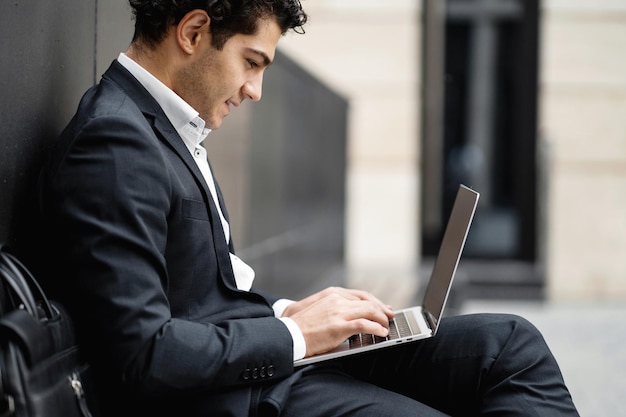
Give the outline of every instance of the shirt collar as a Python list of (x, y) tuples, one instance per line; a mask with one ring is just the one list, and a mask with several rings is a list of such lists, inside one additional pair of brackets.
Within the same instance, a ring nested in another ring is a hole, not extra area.
[(148, 71), (124, 53), (120, 53), (118, 57), (118, 62), (128, 70), (153, 97), (161, 107), (167, 117), (179, 134), (191, 152), (204, 140), (211, 130), (205, 127), (205, 121), (199, 117), (199, 113), (172, 90), (155, 77)]

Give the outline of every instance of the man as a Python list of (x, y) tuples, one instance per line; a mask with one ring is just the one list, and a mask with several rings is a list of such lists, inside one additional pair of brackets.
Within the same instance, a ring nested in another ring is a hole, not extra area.
[(425, 416), (494, 414), (503, 415), (577, 415), (557, 365), (538, 332), (527, 322), (515, 316), (477, 315), (446, 319), (434, 339), (335, 362), (294, 370), (293, 360), (329, 350), (356, 332), (385, 336), (392, 309), (370, 294), (358, 290), (330, 288), (297, 302), (273, 299), (252, 291), (254, 271), (234, 254), (225, 207), (201, 143), (210, 130), (219, 128), (225, 117), (245, 100), (260, 101), (263, 75), (272, 62), (280, 36), (290, 30), (300, 31), (307, 18), (298, 0), (168, 0), (130, 1), (136, 22), (132, 44), (112, 64), (99, 83), (84, 95), (76, 114), (55, 145), (43, 170), (40, 191), (41, 209), (55, 263), (48, 286), (70, 308), (77, 325), (77, 332), (93, 366), (102, 414), (114, 416), (331, 416), (354, 415)]

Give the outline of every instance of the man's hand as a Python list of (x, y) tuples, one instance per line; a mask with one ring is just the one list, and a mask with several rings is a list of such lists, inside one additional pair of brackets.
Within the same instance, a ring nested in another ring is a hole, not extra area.
[(353, 335), (359, 333), (368, 333), (383, 337), (388, 335), (388, 320), (393, 317), (393, 312), (390, 306), (383, 303), (371, 294), (363, 291), (335, 287), (331, 287), (306, 298), (287, 307), (283, 315), (292, 319), (299, 327), (303, 334), (307, 348), (306, 357), (331, 350)]

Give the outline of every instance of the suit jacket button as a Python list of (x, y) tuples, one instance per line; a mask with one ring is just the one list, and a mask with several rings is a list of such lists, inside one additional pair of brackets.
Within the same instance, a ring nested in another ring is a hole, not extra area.
[(252, 378), (256, 380), (257, 378), (258, 380), (259, 374), (259, 369), (255, 367), (252, 372)]
[(262, 378), (266, 378), (267, 374), (266, 371), (266, 367), (264, 366), (263, 365), (260, 369), (260, 377)]
[(243, 372), (242, 378), (245, 380), (249, 380), (251, 375), (250, 373), (250, 369), (249, 368), (247, 369)]
[(275, 369), (273, 365), (269, 365), (268, 367), (267, 365), (266, 372), (267, 376), (272, 377), (274, 374), (275, 373)]

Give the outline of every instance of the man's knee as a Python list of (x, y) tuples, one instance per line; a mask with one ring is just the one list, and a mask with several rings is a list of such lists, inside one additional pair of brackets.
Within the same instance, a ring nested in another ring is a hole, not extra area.
[(498, 329), (497, 331), (508, 343), (512, 343), (524, 346), (532, 346), (538, 348), (543, 348), (546, 346), (543, 336), (536, 326), (527, 319), (518, 315), (510, 314), (498, 314), (496, 316)]
[(541, 333), (532, 323), (523, 317), (514, 314), (478, 313), (451, 317), (441, 322), (440, 331), (433, 340), (437, 345), (456, 346), (456, 355), (467, 356), (481, 355), (489, 356), (494, 359), (500, 356), (503, 350), (513, 348), (514, 350), (545, 349), (545, 342)]
[(557, 364), (542, 334), (536, 326), (524, 317), (512, 314), (483, 314), (475, 318), (483, 323), (479, 327), (483, 329), (483, 348), (486, 355), (490, 356), (495, 360), (494, 365), (510, 370), (531, 369), (540, 368), (553, 369)]

